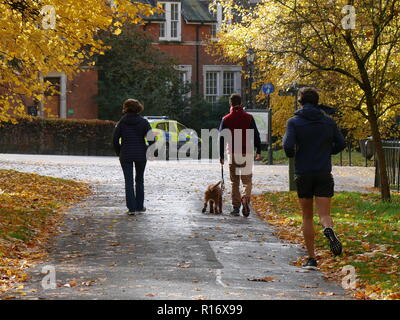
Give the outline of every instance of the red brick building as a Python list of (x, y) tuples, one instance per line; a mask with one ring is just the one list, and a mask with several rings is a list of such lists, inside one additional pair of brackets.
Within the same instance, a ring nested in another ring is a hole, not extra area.
[(83, 68), (81, 72), (72, 78), (68, 78), (64, 73), (60, 73), (54, 72), (47, 75), (44, 78), (52, 83), (53, 85), (60, 94), (52, 95), (48, 93), (46, 99), (44, 106), (39, 105), (39, 110), (43, 110), (43, 116), (47, 117), (85, 119), (96, 119), (98, 116), (98, 106), (96, 102), (96, 98), (98, 91), (98, 74), (95, 69)]
[(222, 58), (213, 56), (207, 53), (206, 48), (207, 44), (211, 39), (216, 37), (219, 26), (222, 22), (222, 7), (218, 6), (216, 14), (210, 13), (208, 0), (164, 0), (160, 1), (148, 0), (140, 1), (154, 6), (158, 3), (162, 5), (165, 11), (164, 14), (147, 18), (143, 30), (151, 35), (154, 40), (154, 45), (164, 52), (178, 60), (179, 62), (178, 68), (182, 71), (182, 79), (193, 84), (195, 93), (203, 96), (210, 102), (216, 102), (221, 96), (228, 96), (233, 93), (241, 93), (242, 89), (242, 80), (241, 67), (227, 62)]
[(80, 73), (72, 77), (68, 77), (65, 73), (59, 72), (52, 72), (43, 76), (43, 79), (52, 83), (52, 85), (57, 93), (52, 90), (45, 92), (46, 98), (44, 102), (36, 102), (29, 98), (24, 98), (24, 103), (26, 107), (26, 112), (31, 115), (36, 115), (48, 118), (60, 118), (65, 119), (69, 118), (78, 119), (96, 119), (98, 116), (98, 106), (96, 100), (98, 92), (98, 71), (92, 68), (83, 67)]
[[(192, 93), (202, 95), (207, 101), (215, 103), (221, 96), (228, 96), (235, 92), (242, 93), (242, 80), (241, 67), (227, 63), (223, 59), (211, 55), (206, 52), (206, 46), (210, 39), (215, 38), (222, 19), (222, 8), (218, 7), (217, 14), (212, 14), (209, 10), (209, 1), (199, 0), (165, 0), (161, 1), (151, 0), (142, 0), (140, 1), (154, 6), (160, 3), (163, 7), (166, 13), (146, 18), (143, 30), (153, 38), (154, 44), (162, 51), (179, 61), (177, 67), (181, 72), (183, 81), (191, 83), (194, 89)], [(48, 96), (44, 105), (38, 105), (39, 115), (46, 116), (64, 118), (93, 119), (98, 117), (98, 107), (96, 101), (98, 75), (96, 69), (86, 69), (72, 79), (61, 73), (50, 73), (44, 77), (52, 82), (60, 94)]]

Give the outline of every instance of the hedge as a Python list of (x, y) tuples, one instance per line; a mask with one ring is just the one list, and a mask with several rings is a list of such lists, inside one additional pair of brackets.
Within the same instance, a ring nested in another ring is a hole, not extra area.
[(114, 155), (112, 144), (112, 133), (116, 123), (112, 121), (92, 120), (58, 119), (28, 118), (19, 118), (17, 124), (5, 123), (0, 123), (0, 153), (48, 154), (61, 155), (88, 155), (105, 156)]

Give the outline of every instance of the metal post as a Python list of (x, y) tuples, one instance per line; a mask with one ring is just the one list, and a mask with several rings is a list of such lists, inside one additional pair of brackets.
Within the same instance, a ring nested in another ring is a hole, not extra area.
[(397, 142), (397, 146), (395, 150), (396, 151), (395, 162), (396, 160), (398, 164), (397, 171), (397, 192), (400, 192), (400, 142)]
[(351, 156), (352, 148), (352, 143), (350, 140), (348, 143), (349, 159), (349, 166), (352, 166), (352, 154)]
[(250, 76), (249, 81), (249, 92), (250, 96), (249, 103), (249, 108), (252, 109), (253, 109), (253, 77), (253, 65), (252, 63), (249, 67)]
[[(368, 167), (368, 159), (366, 155), (365, 158), (365, 166)], [(367, 150), (367, 140), (365, 143), (365, 150)]]
[(271, 98), (269, 94), (267, 97), (268, 119), (268, 142), (269, 146), (268, 150), (269, 154), (269, 165), (273, 165), (273, 154), (272, 131), (272, 117)]

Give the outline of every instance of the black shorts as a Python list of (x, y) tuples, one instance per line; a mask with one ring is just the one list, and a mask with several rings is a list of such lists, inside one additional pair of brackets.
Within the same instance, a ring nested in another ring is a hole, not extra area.
[(313, 198), (314, 196), (319, 197), (327, 197), (331, 198), (334, 194), (334, 181), (333, 177), (331, 173), (320, 173), (316, 174), (295, 175), (295, 181), (297, 188), (298, 198)]

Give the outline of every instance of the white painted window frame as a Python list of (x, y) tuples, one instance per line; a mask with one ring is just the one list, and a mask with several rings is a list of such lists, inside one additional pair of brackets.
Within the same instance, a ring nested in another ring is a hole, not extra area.
[[(160, 28), (159, 33), (159, 38), (162, 39), (166, 37), (166, 28), (167, 22), (165, 21), (159, 23)], [(164, 33), (164, 36), (161, 36), (161, 28), (163, 25), (164, 31), (163, 29)], [(164, 7), (165, 10), (166, 6), (166, 3), (164, 2), (163, 3), (159, 3)], [(163, 14), (165, 19), (166, 13), (165, 11)]]
[(218, 65), (203, 65), (203, 94), (206, 98), (207, 89), (206, 76), (207, 72), (218, 72), (217, 81), (218, 81), (217, 92), (217, 100), (223, 96), (223, 72), (234, 72), (234, 93), (241, 93), (242, 89), (242, 66)]
[[(165, 23), (163, 22), (165, 26), (165, 37), (161, 37), (161, 34), (158, 40), (163, 41), (181, 41), (182, 37), (182, 19), (181, 2), (165, 2), (161, 1), (158, 3), (166, 5), (165, 6)], [(171, 35), (172, 13), (171, 6), (173, 5), (177, 5), (178, 7), (178, 20), (177, 33), (177, 37), (172, 37)]]
[(212, 31), (211, 37), (212, 35), (212, 40), (218, 40), (218, 38), (216, 36), (220, 31), (223, 20), (223, 9), (221, 4), (219, 2), (217, 5), (216, 11), (216, 15), (217, 23), (215, 24), (213, 24), (212, 28), (216, 28), (216, 32), (215, 36)]
[[(207, 97), (214, 96), (216, 99), (215, 103), (217, 101), (220, 95), (220, 80), (221, 74), (219, 71), (213, 70), (208, 70), (205, 72), (204, 79), (204, 96), (207, 101)], [(215, 95), (211, 95), (207, 93), (207, 74), (210, 74), (208, 73), (212, 73), (216, 74), (216, 93)]]
[[(181, 72), (185, 74), (186, 76), (185, 82), (189, 84), (193, 83), (192, 82), (192, 65), (178, 65), (180, 66), (176, 66), (176, 69)], [(191, 92), (189, 92), (184, 96), (191, 97)]]

